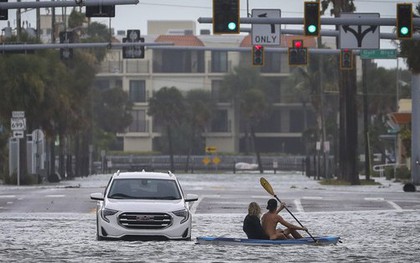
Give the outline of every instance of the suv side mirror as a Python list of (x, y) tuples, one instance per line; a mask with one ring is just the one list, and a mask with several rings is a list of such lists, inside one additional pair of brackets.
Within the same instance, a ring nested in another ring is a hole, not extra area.
[(194, 194), (187, 194), (185, 200), (186, 202), (190, 202), (197, 201), (198, 199), (198, 195)]
[(99, 201), (103, 201), (104, 199), (104, 195), (101, 193), (92, 193), (90, 196), (91, 199), (94, 200)]

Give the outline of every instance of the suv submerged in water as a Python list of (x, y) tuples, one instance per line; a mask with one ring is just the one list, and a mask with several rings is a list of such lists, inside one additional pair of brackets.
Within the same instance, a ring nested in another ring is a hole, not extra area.
[(97, 210), (96, 214), (97, 222), (97, 240), (110, 239), (143, 240), (191, 240), (192, 217), (189, 202), (197, 201), (199, 196), (190, 194), (185, 196), (179, 183), (175, 175), (170, 172), (166, 173), (150, 172), (141, 171), (143, 172), (117, 172), (112, 176), (105, 189), (104, 193), (94, 193), (90, 195), (91, 199), (97, 201)]

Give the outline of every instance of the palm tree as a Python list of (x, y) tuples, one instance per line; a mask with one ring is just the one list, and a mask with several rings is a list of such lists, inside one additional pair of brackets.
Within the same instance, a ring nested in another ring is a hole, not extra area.
[(171, 134), (172, 128), (177, 126), (182, 120), (185, 116), (185, 104), (184, 99), (180, 91), (175, 87), (163, 87), (155, 93), (153, 97), (149, 101), (149, 108), (148, 115), (152, 116), (156, 122), (162, 124), (166, 130), (168, 141), (170, 159), (171, 171), (175, 171), (174, 163), (172, 142), (172, 138)]
[(186, 171), (188, 171), (189, 161), (190, 156), (194, 151), (198, 152), (202, 152), (204, 148), (205, 144), (202, 134), (211, 119), (212, 113), (216, 106), (215, 102), (212, 98), (210, 92), (203, 90), (190, 90), (186, 95), (186, 105), (187, 109), (186, 113), (187, 117), (187, 121), (190, 127), (188, 145), (188, 155), (186, 167)]
[(263, 167), (260, 159), (260, 155), (256, 139), (255, 130), (255, 126), (262, 118), (268, 108), (268, 104), (264, 89), (268, 84), (260, 75), (260, 74), (256, 69), (248, 67), (238, 67), (230, 74), (225, 76), (222, 87), (227, 97), (231, 98), (233, 106), (235, 123), (234, 125), (235, 129), (234, 133), (236, 137), (236, 143), (239, 144), (239, 128), (240, 120), (242, 117), (245, 124), (245, 141), (248, 141), (248, 130), (250, 133), (253, 147), (257, 157), (258, 166), (261, 173), (263, 173)]

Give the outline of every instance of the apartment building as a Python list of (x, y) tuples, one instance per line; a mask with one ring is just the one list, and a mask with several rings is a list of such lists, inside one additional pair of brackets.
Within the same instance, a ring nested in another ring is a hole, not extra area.
[[(241, 127), (237, 127), (231, 103), (218, 96), (218, 91), (225, 75), (231, 73), (238, 65), (247, 65), (252, 66), (251, 57), (251, 38), (249, 34), (231, 35), (210, 35), (208, 31), (203, 31), (195, 35), (195, 25), (186, 21), (149, 21), (148, 35), (142, 35), (147, 43), (172, 43), (176, 47), (198, 47), (193, 49), (173, 49), (161, 47), (152, 47), (146, 48), (144, 59), (123, 59), (121, 50), (110, 50), (99, 71), (95, 84), (103, 88), (122, 87), (128, 94), (134, 106), (132, 112), (133, 122), (124, 133), (117, 134), (122, 139), (124, 151), (146, 152), (155, 150), (155, 144), (161, 135), (153, 123), (153, 119), (147, 114), (149, 98), (158, 90), (163, 87), (175, 87), (182, 92), (186, 92), (192, 89), (203, 89), (209, 91), (217, 100), (217, 109), (205, 135), (206, 145), (216, 147), (218, 152), (229, 152), (236, 153), (244, 151), (244, 131)], [(260, 67), (261, 75), (273, 84), (269, 94), (274, 103), (270, 115), (264, 122), (259, 124), (256, 131), (259, 145), (262, 152), (304, 153), (304, 146), (302, 140), (302, 133), (309, 125), (314, 123), (313, 112), (309, 103), (300, 102), (290, 103), (288, 99), (283, 96), (283, 91), (286, 87), (286, 80), (290, 74), (287, 53), (273, 52), (266, 52), (264, 66)], [(292, 40), (301, 37), (281, 35), (281, 47), (291, 46)], [(305, 46), (314, 47), (316, 43), (314, 38), (303, 38)], [(247, 51), (226, 51), (222, 48), (240, 48), (245, 47)]]

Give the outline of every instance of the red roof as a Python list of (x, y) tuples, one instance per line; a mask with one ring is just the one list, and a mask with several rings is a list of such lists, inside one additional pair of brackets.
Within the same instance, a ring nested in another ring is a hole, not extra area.
[(161, 35), (156, 38), (155, 42), (167, 42), (174, 43), (175, 46), (204, 46), (203, 42), (195, 36), (193, 35)]

